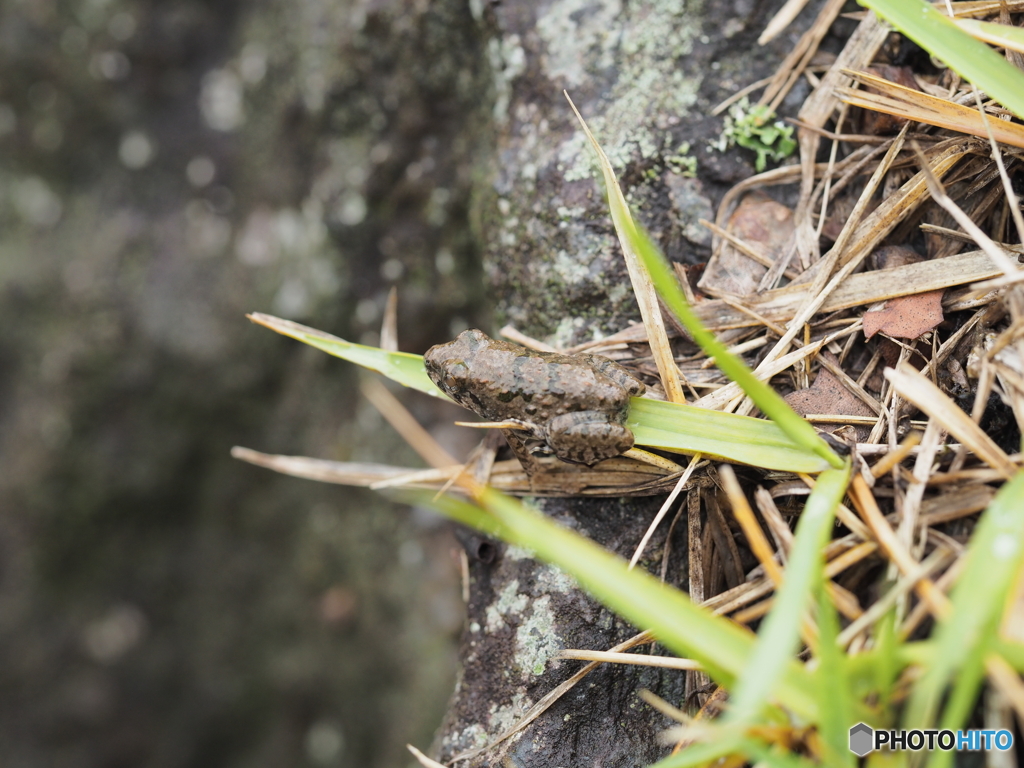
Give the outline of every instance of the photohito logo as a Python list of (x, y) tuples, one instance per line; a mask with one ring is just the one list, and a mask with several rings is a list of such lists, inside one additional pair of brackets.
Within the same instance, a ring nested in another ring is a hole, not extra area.
[(859, 723), (850, 729), (849, 734), (849, 750), (859, 757), (863, 757), (873, 750), (873, 729), (869, 726), (863, 723)]
[(1008, 730), (975, 730), (959, 731), (930, 729), (922, 730), (875, 730), (864, 723), (858, 723), (849, 729), (849, 750), (859, 757), (863, 757), (873, 751), (885, 748), (891, 751), (914, 751), (929, 750), (954, 751), (1009, 750), (1013, 744), (1013, 734)]

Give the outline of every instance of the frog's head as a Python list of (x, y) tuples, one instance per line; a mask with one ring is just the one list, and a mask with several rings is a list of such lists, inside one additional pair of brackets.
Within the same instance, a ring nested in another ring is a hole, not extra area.
[(482, 348), (494, 342), (480, 330), (470, 329), (463, 332), (453, 341), (431, 347), (424, 355), (425, 368), (431, 380), (446, 394), (457, 402), (461, 402), (470, 377), (470, 365), (477, 352)]

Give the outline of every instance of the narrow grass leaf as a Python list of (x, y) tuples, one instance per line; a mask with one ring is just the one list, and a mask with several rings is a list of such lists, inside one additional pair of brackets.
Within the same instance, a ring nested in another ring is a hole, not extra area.
[[(936, 651), (932, 664), (927, 666), (912, 694), (905, 718), (906, 728), (931, 728), (947, 685), (969, 665), (971, 659), (982, 659), (989, 650), (1015, 579), (1024, 560), (1024, 473), (1018, 473), (1011, 481), (1005, 484), (981, 518), (962, 557), (966, 558), (963, 572), (951, 595), (953, 609), (949, 616), (940, 622), (934, 634)], [(957, 702), (976, 695), (980, 676), (973, 683), (970, 674), (957, 691)], [(974, 686), (969, 690), (963, 687), (969, 684)]]
[(849, 680), (847, 657), (838, 646), (837, 641), (840, 630), (839, 619), (835, 608), (828, 596), (823, 575), (823, 562), (817, 578), (815, 588), (818, 599), (818, 613), (819, 643), (817, 653), (818, 666), (815, 672), (820, 704), (820, 719), (819, 728), (824, 754), (823, 764), (840, 768), (852, 768), (858, 764), (848, 747), (850, 725), (862, 720), (859, 703), (854, 697)]
[[(966, 659), (963, 667), (958, 670), (939, 725), (940, 730), (957, 730), (964, 729), (975, 707), (976, 700), (985, 676), (984, 653)], [(938, 751), (929, 762), (929, 768), (949, 768), (954, 765), (955, 751)]]
[(253, 313), (247, 316), (253, 322), (271, 329), (281, 334), (313, 346), (329, 354), (352, 362), (379, 373), (403, 385), (437, 397), (445, 397), (427, 376), (421, 356), (407, 353), (389, 352), (376, 348), (353, 343), (326, 333), (297, 323), (261, 313)]
[[(936, 643), (932, 640), (901, 643), (898, 648), (898, 661), (899, 665), (915, 664), (923, 667), (927, 667), (934, 663), (935, 656), (938, 651)], [(990, 640), (990, 647), (992, 652), (997, 654), (1008, 664), (1017, 671), (1024, 674), (1024, 643), (1008, 640), (999, 635), (994, 635)], [(864, 673), (873, 658), (872, 651), (862, 656), (853, 657), (852, 661), (858, 668), (858, 674)]]
[[(782, 471), (816, 473), (829, 466), (825, 461), (796, 444), (771, 422), (654, 400), (633, 398), (628, 426), (634, 433), (637, 445), (644, 445), (691, 454), (702, 452), (723, 460)], [(303, 325), (264, 314), (255, 313), (249, 316), (252, 321), (328, 353), (378, 372), (405, 386), (436, 396), (443, 396), (426, 374), (421, 355), (391, 352), (353, 343)]]
[(695, 743), (682, 749), (678, 752), (654, 764), (648, 768), (697, 768), (710, 765), (721, 758), (736, 754), (747, 754), (747, 751), (743, 749), (747, 741), (738, 730), (716, 726), (708, 740)]
[(619, 238), (628, 272), (644, 325), (647, 331), (651, 350), (668, 400), (677, 403), (685, 402), (679, 371), (674, 361), (657, 296), (650, 279), (631, 244), (629, 234), (635, 226), (610, 162), (569, 96), (564, 93), (597, 157), (603, 175), (611, 209), (614, 226)]
[(832, 532), (835, 510), (845, 494), (850, 472), (848, 465), (842, 469), (824, 471), (819, 477), (800, 518), (788, 559), (783, 584), (777, 592), (772, 609), (763, 623), (754, 649), (731, 697), (727, 720), (739, 724), (751, 724), (759, 719), (764, 709), (774, 697), (778, 679), (797, 650), (804, 613), (810, 605), (816, 584), (820, 582), (824, 563), (822, 553)]
[(1003, 638), (998, 637), (993, 640), (993, 650), (1017, 671), (1024, 674), (1024, 644)]
[[(635, 223), (612, 168), (605, 154), (570, 100), (571, 105), (599, 158), (607, 189), (611, 216), (624, 251), (637, 297), (644, 312), (647, 283), (652, 283), (659, 296), (677, 316), (709, 358), (715, 358), (717, 366), (742, 388), (747, 395), (801, 447), (819, 455), (835, 468), (842, 467), (842, 462), (807, 422), (797, 415), (771, 387), (757, 379), (741, 360), (730, 352), (700, 322), (690, 308), (671, 269), (660, 252), (641, 227)], [(671, 357), (661, 320), (660, 309), (656, 305), (642, 316), (650, 333), (658, 334), (650, 342), (670, 401), (683, 402), (682, 394), (675, 392), (678, 385), (678, 371)]]
[(934, 658), (934, 645), (933, 641), (903, 642), (891, 642), (888, 648), (880, 647), (882, 643), (888, 642), (883, 624), (888, 619), (884, 617), (875, 636), (877, 641), (876, 647), (865, 649), (855, 655), (845, 657), (849, 684), (857, 701), (878, 700), (878, 704), (874, 707), (875, 715), (870, 722), (880, 727), (891, 727), (895, 721), (889, 709), (888, 700), (896, 690), (892, 686), (898, 674), (911, 664), (929, 666)]
[(818, 763), (800, 755), (787, 751), (783, 752), (776, 748), (754, 740), (749, 740), (745, 746), (748, 754), (758, 761), (758, 765), (770, 766), (774, 768), (818, 768)]
[(652, 768), (695, 768), (714, 765), (720, 758), (735, 755), (749, 757), (760, 765), (776, 768), (815, 768), (818, 764), (806, 758), (786, 752), (781, 752), (761, 741), (743, 735), (742, 730), (718, 725), (707, 740), (691, 745), (649, 767)]
[(1024, 74), (989, 47), (957, 27), (956, 23), (922, 0), (860, 0), (861, 4), (871, 9), (920, 46), (943, 61), (956, 72), (994, 98), (1018, 116), (1024, 118)]
[(895, 684), (904, 665), (901, 661), (901, 652), (904, 644), (899, 639), (896, 613), (894, 609), (889, 611), (876, 625), (874, 636), (877, 660), (873, 667), (874, 677), (874, 691), (877, 692), (878, 704), (882, 723), (889, 723), (894, 721), (892, 710), (893, 704), (892, 698), (896, 690)]
[(1024, 52), (1024, 29), (1005, 24), (987, 22), (971, 19), (961, 19), (956, 21), (958, 26), (973, 37), (996, 46), (1006, 48), (1020, 52)]
[(782, 471), (817, 473), (830, 467), (826, 460), (798, 445), (772, 421), (648, 399), (633, 398), (627, 424), (638, 444), (688, 453), (702, 453), (706, 457)]
[(448, 494), (438, 497), (433, 492), (409, 491), (404, 490), (397, 492), (385, 492), (388, 496), (410, 505), (430, 506), (455, 521), (511, 544), (527, 547), (526, 543), (517, 536), (515, 530), (505, 526), (486, 510), (471, 501)]
[[(581, 586), (606, 605), (637, 626), (651, 630), (664, 645), (680, 656), (700, 662), (711, 677), (727, 688), (735, 685), (737, 676), (746, 668), (755, 639), (744, 629), (692, 603), (685, 594), (663, 584), (645, 572), (628, 569), (627, 562), (582, 537), (559, 526), (539, 513), (510, 498), (486, 488), (480, 498), (482, 504), (504, 528), (511, 532), (512, 540), (531, 550), (540, 558), (556, 565), (577, 579)], [(779, 703), (807, 720), (816, 721), (818, 711), (811, 676), (802, 666), (791, 659), (781, 662), (773, 695)]]

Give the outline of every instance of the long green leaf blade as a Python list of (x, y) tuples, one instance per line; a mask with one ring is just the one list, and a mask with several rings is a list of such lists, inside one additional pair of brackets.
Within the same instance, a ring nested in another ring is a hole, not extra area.
[[(628, 569), (626, 561), (548, 519), (517, 501), (487, 488), (481, 498), (484, 507), (524, 545), (542, 559), (555, 564), (577, 579), (581, 586), (606, 605), (637, 626), (652, 630), (665, 646), (681, 656), (699, 660), (712, 677), (725, 686), (732, 687), (746, 666), (754, 641), (751, 635), (736, 625), (693, 604), (685, 594), (663, 584), (645, 572)], [(811, 722), (817, 719), (818, 707), (810, 674), (792, 659), (782, 662), (774, 694), (779, 703)]]
[(696, 768), (712, 765), (719, 759), (734, 754), (748, 754), (749, 750), (744, 749), (748, 741), (741, 732), (731, 728), (717, 727), (709, 739), (691, 745), (674, 754), (659, 761), (648, 768)]
[(877, 624), (875, 633), (876, 662), (873, 666), (874, 678), (874, 690), (878, 702), (876, 708), (880, 713), (883, 723), (889, 723), (894, 719), (892, 712), (894, 705), (892, 700), (896, 689), (897, 678), (903, 668), (900, 657), (902, 649), (907, 644), (900, 642), (898, 635), (895, 608), (887, 613)]
[(871, 9), (920, 46), (943, 61), (955, 71), (1019, 116), (1024, 119), (1024, 75), (991, 48), (962, 31), (953, 21), (930, 5), (919, 0), (859, 0), (861, 4)]
[[(984, 659), (982, 655), (968, 657), (964, 666), (958, 670), (939, 725), (940, 730), (958, 730), (963, 728), (973, 712), (978, 694), (985, 676)], [(938, 751), (929, 762), (929, 768), (949, 768), (954, 765), (954, 752)]]
[(350, 342), (327, 333), (297, 323), (261, 313), (253, 313), (248, 316), (253, 322), (319, 349), (329, 354), (352, 362), (379, 373), (407, 387), (412, 388), (433, 396), (444, 397), (443, 393), (436, 387), (426, 374), (422, 356), (407, 353), (391, 352)]
[[(829, 466), (823, 460), (797, 445), (772, 423), (759, 419), (641, 398), (632, 398), (628, 424), (639, 444), (690, 454), (701, 453), (727, 461), (792, 472), (818, 473)], [(264, 314), (254, 313), (250, 319), (277, 332), (379, 373), (405, 386), (436, 396), (444, 397), (426, 374), (422, 357), (414, 354), (390, 352), (350, 342), (306, 326)]]
[(742, 731), (724, 726), (717, 726), (708, 740), (690, 746), (654, 764), (649, 768), (695, 768), (714, 765), (717, 759), (731, 755), (743, 755), (758, 761), (758, 765), (768, 766), (772, 768), (815, 768), (818, 764), (806, 758), (789, 753), (781, 753), (768, 747), (764, 743), (743, 735)]
[(972, 36), (996, 46), (1008, 48), (1024, 53), (1024, 29), (1006, 24), (1001, 24), (970, 19), (961, 19), (956, 22), (958, 26)]
[(823, 764), (840, 768), (853, 768), (858, 764), (848, 747), (850, 726), (864, 719), (854, 711), (856, 699), (850, 685), (850, 676), (848, 670), (848, 658), (838, 645), (837, 641), (840, 630), (839, 618), (825, 587), (823, 559), (817, 581), (819, 643), (817, 653), (818, 666), (815, 672), (821, 711), (819, 727), (823, 748)]
[(765, 468), (793, 472), (819, 473), (830, 466), (825, 460), (799, 446), (772, 421), (643, 398), (633, 398), (627, 425), (633, 432), (637, 444), (688, 453), (700, 453), (707, 457)]
[[(572, 107), (595, 151), (606, 183), (606, 190), (612, 221), (630, 264), (635, 254), (658, 295), (674, 313), (709, 358), (714, 358), (718, 367), (742, 388), (746, 395), (800, 447), (823, 458), (831, 467), (839, 469), (844, 463), (817, 433), (811, 425), (803, 419), (768, 385), (756, 378), (739, 357), (732, 354), (711, 332), (706, 329), (690, 308), (664, 256), (642, 228), (635, 223), (610, 163), (580, 114)], [(664, 346), (652, 344), (653, 351)], [(634, 289), (638, 290), (634, 278)]]

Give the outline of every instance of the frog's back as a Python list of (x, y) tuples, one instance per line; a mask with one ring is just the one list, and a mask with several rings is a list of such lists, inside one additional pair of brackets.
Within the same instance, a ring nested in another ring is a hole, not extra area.
[(529, 350), (518, 345), (491, 339), (480, 331), (470, 329), (451, 342), (433, 347), (425, 355), (427, 370), (433, 381), (452, 398), (489, 420), (519, 419), (544, 420), (568, 412), (594, 410), (625, 415), (630, 395), (616, 382), (580, 357)]

